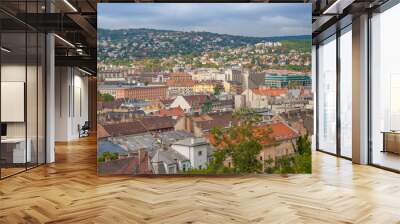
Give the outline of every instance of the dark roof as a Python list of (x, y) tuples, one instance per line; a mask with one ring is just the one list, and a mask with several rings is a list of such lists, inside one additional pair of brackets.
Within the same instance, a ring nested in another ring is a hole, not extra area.
[(104, 129), (112, 136), (118, 136), (131, 135), (135, 134), (144, 133), (148, 131), (156, 131), (166, 129), (172, 129), (174, 126), (176, 121), (170, 117), (163, 117), (153, 116), (151, 117), (147, 117), (141, 118), (128, 122), (124, 122), (113, 124), (104, 125)]
[(173, 104), (171, 103), (175, 100), (173, 99), (161, 99), (160, 102), (165, 106), (169, 106), (171, 104)]
[(230, 125), (234, 125), (238, 122), (233, 118), (232, 112), (225, 112), (221, 113), (212, 113), (207, 115), (212, 119), (198, 120), (196, 122), (197, 126), (203, 130), (209, 130), (214, 127), (229, 127)]
[(188, 96), (183, 96), (184, 99), (193, 107), (193, 106), (195, 107), (199, 106), (204, 103), (208, 100), (210, 99), (208, 95), (190, 95)]
[(104, 125), (104, 128), (110, 135), (115, 136), (119, 136), (136, 134), (146, 132), (146, 130), (142, 124), (139, 121), (135, 120), (134, 121), (128, 122), (119, 123), (113, 124)]
[(153, 116), (151, 117), (146, 117), (139, 119), (138, 119), (145, 128), (146, 130), (150, 131), (154, 131), (164, 129), (169, 129), (174, 127), (176, 121), (173, 118), (169, 117), (163, 117)]
[(152, 173), (151, 168), (149, 165), (149, 158), (147, 153), (145, 153), (145, 154), (141, 160), (139, 162), (139, 156), (137, 155), (121, 159), (114, 160), (103, 162), (98, 163), (98, 170), (99, 174), (107, 175), (108, 174), (123, 174), (127, 175), (142, 174), (150, 174)]

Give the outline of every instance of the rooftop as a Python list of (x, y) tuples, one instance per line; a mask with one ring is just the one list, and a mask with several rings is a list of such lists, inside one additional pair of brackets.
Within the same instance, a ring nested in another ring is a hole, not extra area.
[(183, 161), (188, 160), (188, 158), (179, 153), (172, 149), (167, 149), (169, 150), (157, 150), (152, 159), (152, 162), (163, 162), (167, 164), (167, 165), (171, 164), (175, 164), (178, 161)]
[(199, 138), (192, 137), (190, 138), (186, 138), (182, 140), (176, 142), (172, 145), (180, 145), (184, 146), (193, 147), (198, 146), (205, 145), (209, 144), (205, 139), (201, 137)]
[(168, 85), (166, 86), (182, 87), (191, 87), (195, 85), (195, 82), (192, 80), (175, 80), (169, 79), (171, 80), (167, 80), (166, 84)]
[(141, 174), (152, 174), (151, 167), (149, 167), (149, 157), (147, 153), (144, 154), (143, 158), (139, 159), (139, 155), (127, 157), (127, 158), (120, 159), (103, 162), (98, 163), (98, 172), (105, 175), (110, 174), (124, 174), (128, 175)]
[(184, 99), (192, 106), (199, 106), (211, 98), (207, 95), (190, 95), (188, 96), (183, 96)]
[[(290, 127), (286, 124), (282, 122), (275, 122), (277, 123), (267, 124), (262, 124), (256, 127), (254, 127), (253, 132), (258, 138), (262, 138), (260, 140), (262, 144), (267, 146), (275, 142), (283, 141), (288, 140), (294, 139), (300, 136), (294, 129)], [(215, 140), (211, 133), (208, 137), (211, 143), (215, 145)], [(223, 146), (227, 143), (219, 143), (221, 144), (217, 146), (219, 147), (225, 147)], [(236, 143), (236, 139), (230, 140), (234, 143)]]
[(100, 140), (98, 143), (98, 148), (97, 155), (100, 156), (105, 152), (123, 153), (126, 153), (126, 150), (119, 145), (117, 144), (115, 144), (109, 141), (104, 140)]
[(97, 124), (97, 137), (98, 139), (110, 137), (111, 136), (104, 128), (101, 124)]
[(175, 116), (179, 117), (184, 115), (184, 113), (183, 109), (179, 106), (177, 107), (166, 109), (161, 109), (158, 113), (159, 116)]
[(252, 92), (257, 95), (267, 96), (271, 96), (274, 97), (283, 95), (288, 94), (288, 88), (266, 88), (263, 87), (259, 88), (251, 89)]
[(128, 122), (124, 122), (113, 124), (108, 124), (103, 126), (106, 132), (113, 136), (119, 136), (130, 135), (148, 132), (149, 131), (156, 131), (164, 129), (169, 129), (173, 128), (175, 124), (175, 120), (170, 117), (163, 117), (154, 116), (148, 117), (141, 118)]
[(205, 131), (212, 129), (214, 127), (223, 127), (223, 128), (231, 126), (229, 125), (234, 125), (238, 122), (236, 121), (235, 121), (233, 117), (232, 112), (223, 112), (219, 113), (212, 113), (204, 115), (202, 115), (198, 117), (194, 117), (193, 119), (196, 123), (198, 127)]
[[(278, 123), (259, 125), (261, 126), (256, 127), (254, 131), (258, 133), (262, 133), (262, 131), (267, 130), (271, 130), (271, 132), (270, 136), (274, 138), (275, 141), (281, 141), (288, 140), (299, 137), (299, 134), (293, 129), (286, 124), (282, 122), (276, 122)], [(267, 140), (263, 142), (265, 143), (263, 144), (269, 144), (268, 140)]]

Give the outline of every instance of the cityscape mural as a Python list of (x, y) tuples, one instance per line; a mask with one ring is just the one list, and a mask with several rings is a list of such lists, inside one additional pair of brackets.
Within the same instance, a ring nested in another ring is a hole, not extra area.
[(111, 4), (101, 3), (98, 7), (98, 75), (97, 109), (98, 123), (98, 175), (197, 175), (311, 173), (311, 142), (313, 130), (313, 97), (311, 77), (311, 4), (224, 3), (214, 4), (176, 3), (163, 4), (151, 3), (142, 4), (130, 3)]

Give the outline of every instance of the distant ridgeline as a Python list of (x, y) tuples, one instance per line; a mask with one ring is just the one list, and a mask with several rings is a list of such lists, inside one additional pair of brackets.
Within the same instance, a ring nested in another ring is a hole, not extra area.
[(98, 60), (102, 62), (123, 61), (127, 61), (135, 59), (152, 58), (160, 58), (179, 55), (185, 56), (189, 55), (196, 56), (204, 52), (221, 51), (229, 49), (237, 48), (249, 45), (254, 45), (258, 43), (269, 42), (280, 42), (282, 45), (278, 48), (282, 53), (286, 53), (293, 49), (302, 52), (311, 53), (311, 35), (291, 36), (269, 37), (254, 37), (230, 35), (205, 32), (187, 32), (163, 30), (147, 29), (141, 29), (122, 29), (118, 30), (98, 29)]

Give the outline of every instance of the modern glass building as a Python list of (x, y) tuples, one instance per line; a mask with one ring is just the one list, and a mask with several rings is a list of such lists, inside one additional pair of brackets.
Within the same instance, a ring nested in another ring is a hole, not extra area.
[(265, 77), (265, 86), (272, 88), (288, 88), (293, 87), (291, 88), (300, 87), (311, 87), (312, 82), (311, 77), (312, 76), (306, 75), (291, 75), (285, 74), (287, 75), (281, 74), (266, 74)]

